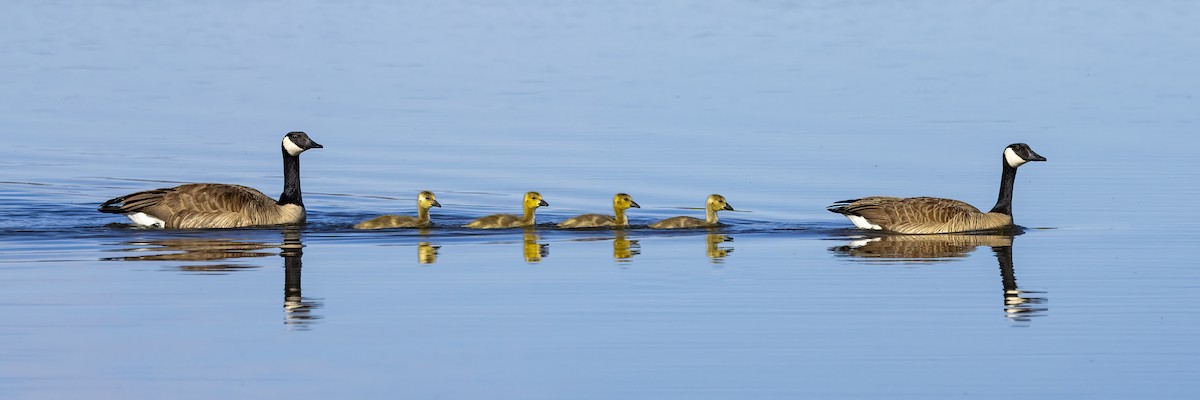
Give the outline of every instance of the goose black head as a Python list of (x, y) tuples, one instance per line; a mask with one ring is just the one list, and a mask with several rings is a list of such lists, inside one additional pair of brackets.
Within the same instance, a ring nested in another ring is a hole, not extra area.
[(298, 131), (293, 131), (285, 135), (282, 142), (282, 146), (284, 151), (293, 156), (297, 156), (307, 150), (315, 148), (323, 148), (323, 146), (310, 139), (308, 135), (304, 132)]
[(1015, 168), (1031, 161), (1046, 161), (1046, 158), (1038, 154), (1031, 149), (1031, 147), (1024, 143), (1015, 143), (1006, 147), (1004, 151), (1004, 159), (1008, 166)]

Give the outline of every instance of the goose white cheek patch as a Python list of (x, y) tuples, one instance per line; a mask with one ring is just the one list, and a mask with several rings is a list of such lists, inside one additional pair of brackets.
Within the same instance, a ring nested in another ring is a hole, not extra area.
[(283, 140), (283, 147), (289, 154), (293, 156), (297, 156), (306, 150), (298, 146), (289, 139), (286, 136)]
[(1028, 161), (1019, 156), (1010, 148), (1006, 148), (1004, 152), (1005, 162), (1011, 167), (1016, 168)]

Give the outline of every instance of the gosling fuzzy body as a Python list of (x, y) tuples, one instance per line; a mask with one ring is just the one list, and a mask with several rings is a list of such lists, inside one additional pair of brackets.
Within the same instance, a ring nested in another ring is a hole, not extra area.
[(368, 220), (355, 225), (354, 229), (377, 229), (400, 228), (421, 228), (433, 226), (431, 221), (429, 212), (431, 207), (441, 207), (434, 194), (428, 191), (423, 191), (418, 194), (417, 204), (418, 216), (384, 215)]
[(479, 218), (468, 223), (465, 227), (476, 229), (496, 229), (526, 227), (530, 227), (536, 225), (535, 212), (538, 207), (544, 207), (549, 205), (538, 192), (529, 192), (525, 194), (522, 204), (524, 211), (523, 216), (519, 216), (511, 214), (495, 214)]
[(628, 194), (623, 193), (619, 193), (614, 196), (613, 200), (614, 216), (599, 214), (586, 214), (577, 216), (564, 221), (557, 225), (561, 228), (599, 228), (606, 227), (623, 228), (629, 225), (625, 210), (632, 208), (641, 208)]
[(718, 219), (717, 212), (723, 210), (734, 211), (733, 207), (729, 205), (725, 198), (718, 194), (712, 194), (707, 198), (705, 210), (706, 210), (706, 219), (702, 220), (694, 217), (682, 216), (665, 219), (648, 225), (649, 228), (656, 229), (678, 229), (701, 228), (723, 226)]

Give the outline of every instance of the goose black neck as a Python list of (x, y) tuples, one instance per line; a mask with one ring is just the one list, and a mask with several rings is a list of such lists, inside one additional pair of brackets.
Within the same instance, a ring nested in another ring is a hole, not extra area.
[(295, 204), (293, 205), (303, 206), (300, 179), (300, 164), (299, 157), (289, 154), (285, 149), (283, 152), (284, 178), (284, 187), (283, 192), (277, 202), (280, 205)]
[(1002, 163), (1003, 169), (999, 193), (997, 202), (995, 206), (991, 211), (1012, 216), (1012, 196), (1017, 168), (1011, 166), (1002, 158)]

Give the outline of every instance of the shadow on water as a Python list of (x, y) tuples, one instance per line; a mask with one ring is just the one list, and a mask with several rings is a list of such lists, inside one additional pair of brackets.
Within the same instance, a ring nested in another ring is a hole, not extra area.
[(857, 258), (867, 262), (909, 262), (914, 263), (947, 262), (967, 257), (971, 253), (979, 246), (987, 246), (991, 248), (998, 262), (1002, 281), (1005, 316), (1014, 321), (1026, 323), (1033, 317), (1043, 316), (1048, 309), (1042, 305), (1046, 302), (1043, 292), (1025, 291), (1018, 288), (1012, 254), (1015, 236), (1006, 235), (960, 234), (943, 234), (941, 235), (880, 235), (857, 240), (848, 245), (829, 248), (840, 256)]
[[(283, 258), (284, 276), (284, 324), (295, 330), (308, 330), (321, 316), (314, 314), (314, 310), (322, 308), (322, 299), (303, 297), (301, 283), (303, 248), (300, 229), (289, 228), (282, 231), (283, 241), (279, 243), (241, 239), (176, 237), (163, 239), (149, 239), (124, 242), (118, 251), (129, 253), (154, 253), (101, 258), (100, 261), (141, 262), (161, 262), (184, 263), (180, 265), (172, 265), (169, 269), (193, 274), (212, 275), (228, 274), (237, 271), (260, 268), (260, 265), (232, 263), (228, 260), (268, 257), (277, 253), (260, 250), (279, 248), (278, 255)], [(419, 247), (421, 262), (436, 260), (437, 247), (426, 244)], [(214, 261), (227, 261), (218, 263)]]

